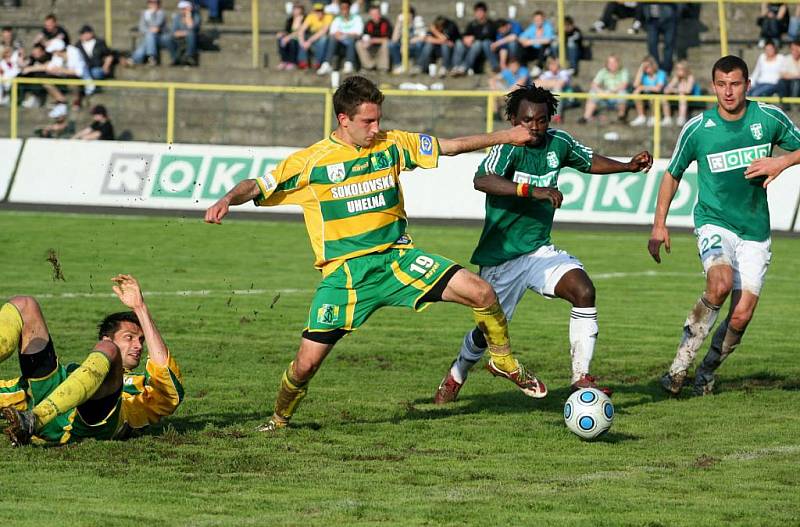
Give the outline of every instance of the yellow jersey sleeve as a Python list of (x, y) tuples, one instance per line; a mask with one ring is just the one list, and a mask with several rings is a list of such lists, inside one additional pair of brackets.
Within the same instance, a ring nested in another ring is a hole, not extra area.
[(412, 170), (418, 167), (428, 169), (437, 167), (440, 153), (438, 140), (434, 137), (426, 134), (415, 133), (400, 131), (391, 131), (391, 136), (395, 141), (401, 152), (402, 170)]
[[(183, 379), (178, 366), (170, 352), (166, 366), (161, 366), (148, 359), (146, 366), (147, 374), (140, 386), (136, 386), (138, 394), (133, 394), (123, 391), (123, 404), (124, 420), (131, 428), (139, 428), (156, 423), (162, 418), (171, 415), (183, 400), (184, 394)], [(138, 379), (134, 379), (134, 384), (138, 384)]]
[(260, 191), (260, 195), (256, 197), (254, 201), (257, 206), (271, 206), (281, 204), (299, 203), (289, 197), (293, 192), (302, 188), (307, 182), (307, 178), (302, 178), (306, 165), (304, 159), (296, 155), (292, 155), (280, 163), (275, 169), (255, 179)]

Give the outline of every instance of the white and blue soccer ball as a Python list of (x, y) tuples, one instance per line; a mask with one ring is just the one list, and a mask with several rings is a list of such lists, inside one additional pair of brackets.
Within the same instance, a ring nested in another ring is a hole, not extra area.
[(614, 415), (614, 408), (609, 397), (599, 390), (592, 388), (584, 388), (573, 393), (568, 399), (564, 407), (564, 420), (568, 429), (583, 439), (591, 440), (607, 432), (613, 423)]

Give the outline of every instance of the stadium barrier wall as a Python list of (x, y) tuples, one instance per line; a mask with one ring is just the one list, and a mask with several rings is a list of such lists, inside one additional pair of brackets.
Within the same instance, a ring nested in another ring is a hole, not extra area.
[(14, 173), (22, 146), (22, 140), (18, 139), (0, 139), (0, 200), (4, 199), (7, 195)]
[[(189, 210), (204, 210), (242, 179), (255, 177), (276, 166), (280, 160), (298, 149), (289, 147), (250, 147), (128, 142), (89, 142), (66, 140), (29, 139), (25, 142), (9, 197), (9, 202), (47, 204)], [(669, 160), (658, 159), (649, 173), (628, 173), (594, 176), (567, 169), (560, 171), (559, 186), (565, 199), (556, 216), (557, 221), (585, 223), (632, 224), (646, 225), (652, 222), (659, 182)], [(484, 195), (473, 189), (471, 179), (485, 154), (476, 153), (442, 158), (437, 169), (416, 171), (402, 176), (406, 210), (411, 218), (482, 219), (484, 214)], [(787, 171), (768, 188), (773, 230), (800, 230), (797, 212), (800, 199), (800, 166)], [(693, 165), (686, 171), (668, 217), (670, 226), (692, 226), (692, 210), (697, 197), (697, 175)], [(264, 207), (243, 207), (239, 210), (298, 213), (300, 209), (294, 206)]]

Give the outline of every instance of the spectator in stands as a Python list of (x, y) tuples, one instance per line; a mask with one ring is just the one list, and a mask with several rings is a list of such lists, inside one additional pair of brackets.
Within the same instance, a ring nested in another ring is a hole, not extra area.
[[(679, 17), (678, 4), (660, 3), (645, 3), (644, 8), (644, 16), (647, 39), (648, 54), (656, 59), (659, 68), (663, 70), (668, 74), (672, 71), (673, 58)], [(659, 52), (659, 43), (663, 39), (663, 49)]]
[(178, 12), (173, 14), (172, 19), (171, 32), (167, 41), (168, 47), (170, 51), (172, 59), (172, 66), (179, 65), (198, 66), (198, 60), (197, 41), (201, 23), (201, 18), (190, 0), (180, 0), (177, 4)]
[[(581, 30), (576, 26), (572, 17), (566, 16), (564, 19), (564, 26), (567, 48), (567, 59), (572, 70), (576, 76), (579, 71), (579, 62), (583, 57), (584, 44)], [(557, 57), (559, 48), (557, 39), (554, 39), (551, 48), (551, 52), (552, 56)]]
[(51, 13), (46, 16), (40, 32), (34, 39), (34, 44), (42, 44), (45, 48), (51, 44), (53, 40), (61, 40), (66, 45), (70, 44), (70, 39), (68, 33), (62, 26), (58, 24), (57, 17)]
[(800, 40), (794, 40), (790, 46), (790, 53), (784, 56), (783, 61), (783, 69), (781, 73), (780, 88), (780, 93), (782, 96), (795, 97), (800, 97)]
[[(65, 45), (63, 40), (53, 39), (46, 50), (51, 56), (46, 68), (47, 76), (52, 78), (75, 79), (85, 79), (87, 76), (87, 66), (79, 50), (75, 46), (69, 45)], [(53, 98), (57, 105), (66, 105), (66, 97), (59, 87), (54, 85), (45, 85), (45, 89)], [(82, 91), (81, 87), (75, 87), (75, 96), (73, 106), (80, 107), (82, 96)]]
[(208, 22), (212, 23), (221, 24), (223, 23), (222, 0), (194, 0), (198, 11), (200, 7), (205, 7), (208, 11)]
[(68, 120), (68, 113), (66, 105), (58, 105), (51, 110), (48, 115), (53, 121), (42, 128), (35, 129), (34, 134), (40, 137), (47, 138), (59, 138), (68, 136), (72, 136), (75, 132), (74, 127), (74, 122)]
[[(664, 89), (664, 94), (681, 95), (688, 96), (701, 94), (700, 87), (691, 71), (688, 63), (685, 59), (676, 63), (671, 79)], [(680, 127), (684, 125), (688, 119), (688, 109), (689, 105), (688, 101), (684, 99), (680, 99), (677, 104), (678, 108), (678, 114), (675, 124)], [(662, 108), (663, 113), (662, 126), (670, 126), (673, 124), (672, 115), (672, 107), (673, 103), (669, 101), (663, 101)]]
[(278, 70), (291, 70), (297, 67), (299, 60), (300, 38), (300, 32), (304, 25), (306, 17), (305, 9), (302, 4), (297, 3), (293, 5), (292, 14), (288, 16), (285, 23), (284, 30), (277, 34), (277, 41), (279, 54), (281, 61), (278, 66)]
[[(331, 15), (335, 17), (341, 13), (341, 7), (340, 9), (341, 0), (326, 0), (324, 8), (324, 12)], [(350, 3), (350, 13), (357, 15), (360, 13), (360, 0), (352, 0)]]
[[(619, 60), (616, 56), (610, 55), (606, 61), (605, 67), (600, 70), (593, 79), (589, 93), (620, 94), (626, 94), (628, 89), (629, 81), (629, 74), (626, 68), (621, 67)], [(624, 122), (627, 109), (627, 103), (625, 99), (603, 99), (591, 98), (587, 100), (584, 115), (577, 121), (580, 123), (585, 123), (592, 120), (599, 101), (600, 100), (604, 106), (616, 107), (618, 120)]]
[[(507, 67), (489, 78), (489, 86), (491, 90), (496, 91), (510, 92), (530, 84), (530, 76), (528, 68), (521, 64), (519, 60), (515, 55), (508, 59)], [(503, 118), (502, 112), (505, 106), (505, 102), (502, 97), (494, 97), (495, 111), (501, 121)]]
[(637, 2), (617, 1), (606, 2), (601, 18), (594, 22), (590, 30), (596, 32), (602, 32), (606, 30), (614, 31), (616, 28), (617, 21), (629, 18), (633, 19), (632, 25), (628, 30), (628, 34), (636, 34), (640, 31), (643, 24), (643, 12), (641, 4)]
[(0, 34), (0, 47), (6, 48), (10, 48), (17, 61), (18, 65), (22, 67), (25, 57), (25, 53), (23, 43), (15, 37), (13, 29), (11, 26), (4, 26)]
[(778, 2), (761, 2), (761, 16), (756, 20), (761, 29), (758, 46), (763, 49), (767, 41), (771, 40), (779, 42), (783, 33), (787, 31), (789, 24), (789, 11), (786, 3)]
[(794, 8), (794, 14), (790, 18), (787, 32), (790, 41), (793, 42), (800, 38), (800, 3)]
[[(662, 93), (668, 82), (668, 77), (666, 72), (658, 68), (656, 60), (651, 56), (646, 56), (642, 62), (636, 73), (633, 86), (633, 94), (658, 94)], [(653, 117), (647, 118), (645, 108), (645, 101), (641, 100), (635, 100), (634, 103), (637, 115), (630, 125), (636, 127), (646, 125), (653, 126)], [(648, 101), (647, 105), (652, 105)]]
[[(413, 6), (409, 6), (409, 12), (411, 15), (411, 23), (409, 27), (409, 59), (418, 59), (427, 34), (427, 27), (422, 16), (417, 14)], [(399, 13), (393, 30), (392, 39), (389, 48), (391, 61), (393, 66), (393, 74), (399, 74), (403, 73), (402, 60), (402, 42), (403, 14)], [(419, 73), (419, 66), (412, 66), (412, 73)]]
[(156, 64), (160, 63), (160, 49), (162, 45), (168, 48), (169, 44), (169, 36), (166, 30), (166, 15), (162, 9), (160, 0), (147, 0), (147, 7), (141, 14), (139, 20), (138, 29), (140, 36), (140, 43), (136, 50), (133, 52), (132, 59), (134, 63), (140, 64), (146, 61), (151, 64)]
[[(36, 78), (47, 77), (47, 66), (50, 60), (50, 55), (42, 44), (35, 44), (32, 48), (26, 64), (22, 69), (19, 76), (24, 77)], [(45, 88), (39, 85), (20, 86), (20, 94), (23, 98), (22, 106), (26, 108), (32, 108), (41, 106), (47, 94)]]
[(778, 53), (776, 44), (771, 40), (766, 40), (763, 51), (758, 58), (755, 66), (750, 77), (751, 87), (748, 95), (754, 97), (767, 96), (779, 94), (779, 85), (784, 67), (784, 57)]
[(497, 55), (500, 70), (506, 69), (509, 58), (518, 56), (518, 38), (522, 31), (520, 24), (516, 21), (511, 19), (501, 19), (497, 21), (497, 32), (495, 41), (490, 46), (490, 51)]
[(10, 46), (0, 46), (0, 107), (9, 104), (9, 96), (11, 89), (11, 84), (13, 79), (18, 76), (21, 72), (19, 61), (15, 55), (17, 52)]
[(535, 60), (537, 68), (541, 69), (550, 50), (550, 45), (556, 36), (555, 32), (551, 23), (545, 17), (543, 11), (536, 11), (533, 15), (533, 22), (523, 32), (518, 38), (520, 58), (522, 63), (527, 63)]
[(454, 54), (452, 75), (457, 76), (474, 73), (478, 60), (482, 57), (487, 61), (494, 72), (499, 71), (499, 58), (491, 49), (491, 45), (496, 39), (497, 32), (496, 23), (488, 18), (488, 5), (484, 2), (480, 1), (474, 4), (474, 18), (466, 27), (461, 39), (456, 44)]
[(368, 19), (365, 25), (362, 37), (356, 44), (356, 49), (362, 68), (369, 70), (377, 69), (383, 72), (389, 72), (390, 68), (389, 45), (392, 34), (392, 25), (381, 13), (379, 4), (371, 4), (368, 10)]
[(86, 65), (86, 78), (101, 80), (113, 76), (113, 67), (115, 59), (115, 55), (107, 46), (105, 40), (101, 38), (97, 38), (93, 29), (90, 25), (84, 25), (81, 29), (77, 49), (81, 54)]
[[(564, 93), (562, 92), (572, 91), (571, 86), (572, 74), (570, 70), (561, 68), (559, 61), (556, 57), (548, 57), (544, 70), (534, 82), (538, 86), (554, 92)], [(557, 114), (553, 116), (552, 122), (556, 124), (562, 122), (565, 103), (565, 99), (562, 97), (558, 105)]]
[[(318, 69), (326, 57), (329, 40), (328, 35), (329, 28), (333, 20), (333, 16), (324, 12), (324, 5), (320, 2), (313, 4), (311, 13), (307, 15), (303, 24), (299, 32), (299, 38), (298, 65), (300, 69), (307, 69), (311, 63), (314, 69)], [(309, 59), (309, 52), (313, 53), (313, 64)]]
[(332, 63), (337, 54), (344, 52), (344, 63), (342, 69), (344, 74), (352, 73), (355, 68), (356, 55), (355, 42), (363, 35), (364, 25), (362, 18), (350, 11), (351, 4), (350, 0), (340, 0), (339, 5), (340, 14), (333, 19), (329, 31), (329, 42), (326, 59), (317, 72), (320, 76), (333, 71)]
[(114, 140), (114, 130), (106, 109), (104, 105), (96, 105), (91, 109), (92, 121), (89, 125), (75, 134), (72, 139), (91, 140)]
[[(455, 22), (443, 16), (438, 16), (430, 27), (420, 54), (418, 63), (423, 72), (427, 70), (430, 76), (440, 75), (445, 76), (452, 65), (452, 54), (455, 46), (461, 37), (460, 32)], [(437, 57), (441, 57), (441, 67), (436, 72), (435, 62)]]

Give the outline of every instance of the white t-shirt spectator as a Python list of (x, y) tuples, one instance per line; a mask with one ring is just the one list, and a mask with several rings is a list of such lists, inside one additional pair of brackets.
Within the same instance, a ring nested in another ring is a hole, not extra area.
[(356, 34), (360, 36), (363, 33), (364, 25), (363, 21), (360, 16), (351, 13), (350, 17), (346, 19), (341, 16), (335, 17), (329, 29), (329, 33), (332, 34), (339, 32), (347, 34)]
[(781, 78), (781, 73), (784, 68), (784, 56), (779, 54), (776, 55), (774, 60), (770, 61), (766, 60), (766, 56), (763, 52), (759, 57), (752, 75), (751, 80), (752, 84), (756, 85), (761, 84), (778, 84)]
[(75, 76), (81, 78), (85, 76), (86, 68), (86, 64), (80, 52), (75, 46), (70, 45), (66, 47), (66, 58), (64, 58), (60, 55), (54, 54), (48, 64), (48, 70), (60, 68), (64, 68), (73, 71)]

